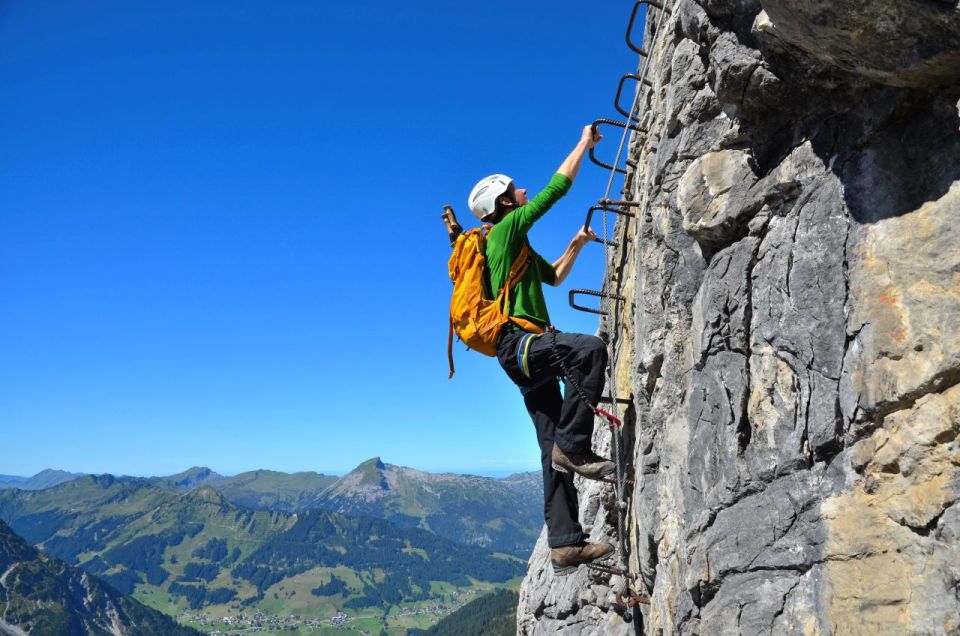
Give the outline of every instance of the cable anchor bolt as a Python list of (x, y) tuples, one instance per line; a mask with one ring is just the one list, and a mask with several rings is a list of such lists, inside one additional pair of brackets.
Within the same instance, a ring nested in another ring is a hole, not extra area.
[(635, 593), (632, 589), (628, 591), (628, 597), (625, 601), (621, 592), (617, 592), (616, 597), (616, 602), (618, 606), (625, 609), (634, 607), (641, 604), (646, 605), (650, 605), (650, 599), (647, 595)]

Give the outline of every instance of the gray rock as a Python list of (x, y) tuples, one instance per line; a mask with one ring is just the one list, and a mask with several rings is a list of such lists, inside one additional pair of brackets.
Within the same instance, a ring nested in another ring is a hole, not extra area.
[(873, 2), (869, 0), (849, 0), (845, 2), (833, 2), (829, 0), (764, 0), (762, 4), (766, 16), (759, 30), (786, 43), (819, 61), (877, 82), (900, 86), (922, 87), (957, 83), (960, 79), (960, 19), (955, 2)]
[(704, 275), (703, 281), (693, 304), (692, 321), (692, 333), (700, 335), (692, 344), (693, 361), (700, 367), (707, 356), (720, 351), (734, 351), (746, 356), (750, 350), (750, 295), (751, 273), (759, 246), (758, 239), (748, 237), (714, 256)]
[(742, 44), (734, 33), (727, 31), (722, 31), (713, 43), (710, 52), (711, 69), (715, 77), (713, 89), (722, 105), (726, 106), (725, 111), (732, 116), (737, 114), (743, 102), (744, 94), (754, 72), (761, 64), (761, 57), (758, 51)]
[[(630, 152), (640, 167), (624, 181), (626, 195), (641, 203), (635, 219), (617, 227), (629, 237), (609, 259), (606, 286), (628, 298), (602, 324), (609, 337), (618, 395), (631, 397), (623, 414), (630, 475), (624, 561), (637, 578), (629, 585), (651, 597), (641, 609), (646, 634), (960, 634), (960, 336), (960, 71), (957, 2), (828, 2), (824, 0), (676, 0), (661, 29), (647, 24), (648, 75), (656, 87), (643, 93), (645, 135), (636, 135)], [(550, 574), (542, 537), (521, 590), (519, 634), (636, 634), (615, 609), (615, 595), (624, 585), (622, 577), (583, 572), (562, 581)], [(592, 540), (615, 540), (617, 515), (608, 484), (580, 483), (583, 520)], [(607, 450), (610, 435), (598, 428), (594, 447)]]
[(676, 191), (677, 206), (683, 215), (683, 228), (702, 244), (726, 244), (741, 234), (749, 216), (759, 208), (748, 194), (758, 180), (749, 164), (749, 157), (745, 152), (736, 150), (722, 150), (703, 155), (690, 164), (681, 178)]

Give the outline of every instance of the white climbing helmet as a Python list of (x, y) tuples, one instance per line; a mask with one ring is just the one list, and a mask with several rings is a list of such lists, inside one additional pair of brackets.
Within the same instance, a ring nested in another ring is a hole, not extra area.
[(508, 190), (513, 181), (510, 177), (502, 174), (494, 174), (479, 181), (472, 190), (468, 198), (468, 206), (473, 214), (482, 222), (495, 211), (498, 198)]

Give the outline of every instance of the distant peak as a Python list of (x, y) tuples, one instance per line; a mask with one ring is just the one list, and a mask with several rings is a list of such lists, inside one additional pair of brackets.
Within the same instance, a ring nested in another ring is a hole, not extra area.
[(178, 488), (193, 488), (202, 484), (210, 482), (212, 483), (220, 480), (224, 477), (207, 467), (195, 466), (180, 473), (161, 478), (160, 479)]
[(374, 468), (378, 470), (385, 470), (385, 465), (379, 456), (372, 458), (367, 460), (358, 465), (357, 469), (367, 469)]
[(192, 476), (207, 475), (213, 472), (210, 468), (206, 467), (198, 466), (194, 466), (182, 472), (172, 476), (169, 478)]
[(379, 457), (375, 457), (361, 463), (352, 471), (342, 479), (349, 483), (372, 486), (385, 490), (389, 488), (386, 477), (387, 467)]
[(119, 481), (114, 475), (106, 473), (105, 474), (95, 475), (87, 475), (97, 485), (104, 489), (109, 488)]
[(50, 476), (75, 476), (80, 474), (78, 473), (73, 473), (57, 469), (48, 468), (42, 470), (32, 477), (34, 478)]
[(183, 496), (190, 499), (207, 503), (214, 503), (220, 505), (226, 505), (226, 501), (222, 495), (215, 489), (208, 485), (202, 485)]

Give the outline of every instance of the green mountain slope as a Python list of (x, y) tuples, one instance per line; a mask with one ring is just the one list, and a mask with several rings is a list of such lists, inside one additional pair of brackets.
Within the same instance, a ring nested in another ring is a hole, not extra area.
[(312, 472), (299, 472), (291, 474), (267, 470), (256, 470), (221, 479), (212, 485), (229, 501), (239, 506), (255, 509), (287, 511), (291, 512), (303, 510), (313, 507), (320, 493), (337, 481), (338, 477)]
[(504, 582), (522, 573), (523, 568), (519, 562), (496, 557), (482, 550), (463, 546), (424, 530), (398, 528), (382, 520), (368, 517), (351, 517), (320, 510), (311, 510), (300, 514), (292, 526), (261, 546), (233, 570), (235, 574), (255, 583), (262, 591), (281, 578), (319, 567), (345, 566), (356, 571), (384, 570), (384, 578), (375, 585), (364, 585), (364, 596), (349, 603), (345, 607), (399, 603), (404, 600), (421, 600), (429, 597), (432, 581), (446, 581), (456, 585), (469, 586), (471, 578), (487, 581)]
[(198, 634), (195, 630), (178, 625), (174, 620), (126, 596), (79, 569), (41, 553), (18, 537), (6, 524), (0, 521), (0, 589), (4, 593), (0, 606), (0, 633), (19, 633), (73, 635), (102, 635), (123, 633), (129, 636), (153, 636), (159, 634), (174, 636), (186, 636)]
[(313, 502), (314, 506), (346, 514), (379, 517), (401, 526), (427, 529), (457, 542), (511, 554), (524, 558), (528, 556), (541, 530), (543, 522), (542, 482), (539, 473), (525, 473), (502, 479), (453, 474), (433, 474), (383, 463), (378, 457), (363, 463), (328, 488)]
[(374, 610), (385, 616), (392, 606), (445, 598), (462, 588), (475, 587), (480, 580), (496, 586), (522, 574), (525, 565), (518, 559), (496, 557), (481, 549), (460, 545), (424, 530), (398, 527), (378, 518), (355, 518), (320, 510), (292, 513), (238, 508), (208, 485), (186, 493), (160, 487), (145, 479), (87, 476), (44, 491), (0, 491), (0, 514), (18, 533), (47, 552), (79, 566), (155, 607), (173, 615), (189, 608), (218, 608), (221, 614), (247, 607), (269, 613), (294, 612), (330, 616), (335, 609)]
[(517, 631), (517, 619), (518, 593), (508, 590), (499, 590), (492, 593), (473, 600), (443, 619), (427, 630), (415, 630), (410, 632), (410, 636), (513, 636)]

